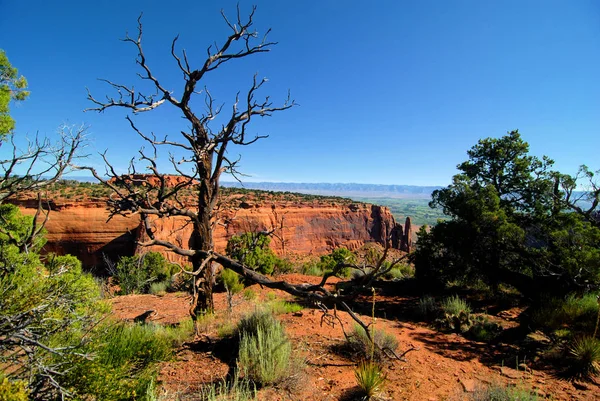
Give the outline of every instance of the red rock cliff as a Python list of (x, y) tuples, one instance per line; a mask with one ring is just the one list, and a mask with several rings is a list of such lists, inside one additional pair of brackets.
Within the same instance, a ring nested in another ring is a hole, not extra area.
[[(217, 226), (214, 236), (215, 249), (222, 252), (231, 236), (245, 232), (270, 229), (283, 219), (283, 228), (271, 242), (271, 247), (279, 254), (307, 254), (322, 255), (339, 246), (355, 249), (367, 242), (383, 242), (387, 231), (395, 226), (394, 218), (387, 208), (373, 205), (350, 203), (337, 203), (329, 201), (285, 202), (281, 201), (273, 202), (266, 201), (254, 203), (242, 203), (236, 211), (228, 210), (222, 213), (221, 220), (224, 224)], [(137, 251), (135, 243), (136, 238), (143, 239), (139, 218), (135, 216), (130, 217), (114, 216), (111, 220), (103, 202), (73, 202), (51, 204), (51, 213), (46, 226), (48, 242), (45, 248), (46, 252), (67, 253), (75, 255), (88, 267), (103, 265), (103, 254), (114, 260), (120, 256), (133, 254)], [(192, 229), (183, 218), (169, 218), (154, 221), (157, 237), (186, 246)], [(37, 209), (34, 201), (17, 201), (23, 213), (33, 215)], [(176, 255), (168, 254), (170, 260), (179, 260)]]

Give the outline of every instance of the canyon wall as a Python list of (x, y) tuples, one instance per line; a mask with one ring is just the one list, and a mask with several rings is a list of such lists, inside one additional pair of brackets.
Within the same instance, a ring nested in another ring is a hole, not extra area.
[[(394, 218), (387, 208), (374, 205), (355, 203), (339, 203), (328, 201), (284, 202), (266, 202), (252, 203), (242, 202), (237, 207), (221, 212), (220, 223), (215, 227), (214, 242), (216, 251), (223, 252), (230, 236), (250, 231), (262, 231), (283, 225), (272, 239), (271, 246), (278, 255), (289, 256), (294, 254), (311, 255), (322, 255), (339, 246), (355, 249), (367, 242), (383, 242), (387, 232), (395, 226)], [(45, 247), (45, 252), (68, 253), (79, 257), (87, 268), (103, 265), (103, 254), (114, 261), (120, 257), (142, 251), (136, 245), (136, 240), (144, 241), (144, 234), (138, 216), (114, 216), (110, 219), (104, 202), (83, 201), (79, 202), (58, 202), (50, 204), (51, 211), (46, 226), (48, 243)], [(157, 219), (153, 221), (156, 236), (186, 247), (192, 229), (183, 218), (172, 217), (165, 219)], [(24, 214), (33, 215), (37, 209), (37, 202), (26, 200), (15, 201)], [(170, 253), (165, 253), (170, 260), (181, 262), (179, 257)], [(161, 247), (152, 250), (165, 251)]]

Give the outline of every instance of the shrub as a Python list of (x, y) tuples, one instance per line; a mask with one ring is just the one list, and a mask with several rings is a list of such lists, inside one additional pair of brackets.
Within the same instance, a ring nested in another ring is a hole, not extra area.
[(387, 376), (380, 365), (372, 361), (361, 361), (355, 369), (355, 377), (362, 393), (367, 399), (369, 399), (374, 396), (377, 392), (381, 390), (387, 378)]
[(224, 381), (217, 384), (214, 383), (202, 389), (201, 394), (201, 399), (204, 401), (248, 401), (254, 399), (256, 395), (256, 386), (246, 379), (240, 379), (236, 372), (234, 375), (233, 381), (229, 384)]
[(171, 279), (174, 270), (176, 266), (168, 262), (163, 255), (157, 252), (149, 252), (140, 256), (122, 257), (113, 269), (112, 273), (115, 284), (120, 285), (120, 294), (143, 293), (148, 293), (152, 283), (159, 282), (163, 282)]
[(233, 306), (233, 296), (241, 291), (245, 286), (240, 282), (238, 274), (228, 268), (224, 268), (221, 272), (219, 276), (225, 287), (227, 293), (228, 309), (231, 313)]
[(308, 262), (303, 264), (301, 268), (301, 270), (302, 274), (312, 276), (323, 276), (324, 272), (320, 263), (312, 261), (313, 262)]
[(572, 330), (590, 332), (594, 329), (598, 313), (598, 309), (597, 294), (590, 293), (581, 297), (570, 295), (563, 299), (549, 299), (544, 302), (542, 306), (535, 310), (532, 315), (532, 321), (535, 326), (545, 328), (554, 331), (567, 327)]
[(272, 315), (258, 312), (254, 314), (243, 324), (239, 325), (240, 340), (238, 360), (238, 366), (246, 378), (262, 385), (267, 385), (279, 382), (288, 376), (289, 372), (291, 355), (291, 344), (287, 337), (281, 324)]
[(592, 337), (581, 337), (583, 338), (576, 339), (573, 344), (569, 349), (569, 365), (567, 373), (571, 377), (577, 379), (590, 380), (594, 377), (600, 375), (600, 340)]
[(467, 302), (457, 296), (453, 296), (445, 299), (441, 305), (441, 309), (443, 313), (450, 315), (470, 314), (472, 311), (470, 307)]
[(434, 298), (430, 296), (425, 296), (420, 298), (416, 308), (416, 312), (417, 316), (427, 321), (433, 318), (437, 312), (437, 308), (436, 303)]
[(502, 327), (496, 323), (490, 322), (488, 318), (482, 315), (477, 315), (472, 321), (471, 327), (468, 332), (469, 336), (475, 340), (485, 342), (489, 341), (496, 337), (501, 331)]
[(468, 332), (473, 323), (471, 315), (471, 309), (467, 302), (456, 296), (445, 298), (441, 305), (441, 309), (443, 316), (437, 321), (441, 326), (453, 331), (457, 331), (463, 333)]
[(253, 233), (249, 232), (241, 235), (230, 238), (227, 244), (226, 250), (226, 254), (234, 259), (238, 260), (246, 266), (263, 274), (272, 274), (278, 259), (275, 254), (269, 246), (271, 238), (263, 233)]
[(395, 279), (397, 280), (414, 277), (414, 268), (407, 264), (403, 264), (396, 266), (384, 275), (384, 279), (385, 278), (389, 280), (393, 280)]
[(244, 300), (245, 299), (249, 301), (256, 299), (257, 295), (255, 291), (254, 290), (250, 288), (246, 288), (243, 293)]
[(160, 282), (155, 282), (150, 285), (149, 293), (155, 295), (164, 295), (166, 292), (170, 282), (164, 281)]
[(334, 249), (330, 254), (322, 256), (321, 257), (319, 265), (321, 270), (325, 272), (333, 272), (337, 276), (346, 278), (350, 277), (351, 272), (349, 267), (342, 267), (343, 264), (356, 264), (356, 255), (346, 248), (344, 247)]
[(170, 328), (152, 324), (144, 325), (119, 323), (100, 327), (93, 332), (91, 341), (85, 346), (85, 353), (95, 356), (90, 360), (82, 357), (74, 362), (72, 370), (63, 379), (63, 385), (71, 389), (74, 394), (86, 399), (83, 395), (93, 395), (95, 400), (125, 400), (136, 399), (152, 390), (157, 370), (157, 362), (165, 360), (171, 356), (173, 348), (191, 335), (193, 326), (187, 322), (175, 328)]
[(537, 395), (521, 387), (511, 387), (499, 385), (492, 385), (488, 387), (476, 390), (470, 397), (470, 401), (536, 401), (539, 399)]
[(285, 274), (294, 272), (294, 266), (289, 260), (281, 258), (277, 258), (275, 262), (274, 270), (273, 273), (276, 274)]
[(276, 315), (281, 314), (292, 313), (301, 311), (303, 308), (302, 306), (294, 302), (282, 301), (274, 301), (269, 304), (268, 308), (270, 309), (272, 313)]
[(243, 332), (250, 334), (256, 334), (260, 328), (264, 331), (269, 327), (280, 324), (270, 311), (259, 309), (246, 316), (239, 321), (237, 328), (237, 332), (239, 336)]
[(398, 342), (395, 336), (377, 328), (372, 335), (376, 347), (374, 347), (363, 328), (357, 324), (355, 324), (353, 331), (348, 337), (347, 344), (352, 352), (362, 359), (368, 360), (372, 359), (377, 362), (382, 361), (385, 357), (385, 350), (388, 349), (392, 351), (396, 350), (398, 346)]
[(30, 398), (28, 396), (29, 392), (27, 388), (27, 383), (21, 380), (11, 381), (7, 378), (0, 375), (0, 401), (26, 401)]

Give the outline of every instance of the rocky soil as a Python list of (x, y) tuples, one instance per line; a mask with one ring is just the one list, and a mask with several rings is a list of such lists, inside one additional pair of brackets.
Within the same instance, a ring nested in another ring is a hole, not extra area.
[[(449, 400), (468, 400), (470, 395), (486, 386), (495, 384), (519, 386), (537, 392), (540, 399), (563, 400), (600, 400), (600, 383), (574, 383), (557, 378), (553, 370), (533, 362), (534, 354), (509, 343), (488, 344), (469, 340), (457, 334), (442, 333), (426, 325), (406, 318), (419, 299), (409, 296), (385, 295), (391, 291), (382, 288), (376, 299), (376, 327), (393, 334), (399, 342), (399, 352), (415, 348), (404, 357), (405, 361), (390, 361), (386, 363), (387, 383), (378, 399), (426, 401)], [(293, 343), (295, 352), (304, 360), (303, 368), (298, 370), (289, 381), (278, 387), (259, 390), (259, 400), (354, 400), (357, 389), (353, 371), (357, 361), (351, 356), (338, 351), (345, 339), (340, 324), (328, 325), (322, 320), (323, 314), (317, 307), (308, 305), (300, 312), (279, 315)], [(200, 324), (202, 334), (179, 349), (174, 360), (162, 364), (159, 379), (166, 399), (197, 400), (201, 386), (222, 380), (234, 365), (235, 357), (232, 353), (232, 340), (218, 335), (235, 324), (242, 315), (274, 298), (290, 299), (287, 294), (253, 285), (249, 287), (256, 295), (255, 299), (247, 300), (241, 294), (236, 296), (232, 315), (226, 313), (226, 298), (224, 293), (217, 293), (215, 299), (218, 312), (214, 318), (207, 319)], [(161, 296), (147, 295), (133, 295), (117, 297), (112, 300), (114, 315), (120, 319), (131, 320), (149, 310), (153, 311), (148, 320), (163, 324), (174, 324), (188, 317), (189, 297), (180, 293)], [(507, 328), (515, 327), (521, 309), (517, 307), (496, 313), (495, 319)], [(364, 321), (370, 322), (370, 301), (365, 298), (357, 307)], [(284, 276), (286, 280), (294, 282), (316, 282), (319, 278), (293, 274)], [(337, 313), (346, 330), (351, 329), (353, 324), (349, 316), (344, 313)]]

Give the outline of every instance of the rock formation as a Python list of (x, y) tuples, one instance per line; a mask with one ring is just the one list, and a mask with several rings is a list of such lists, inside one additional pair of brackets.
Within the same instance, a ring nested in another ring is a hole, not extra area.
[[(268, 230), (279, 225), (283, 219), (283, 227), (271, 241), (271, 246), (278, 255), (305, 254), (322, 255), (341, 245), (355, 250), (367, 242), (377, 242), (383, 244), (388, 230), (396, 226), (393, 216), (387, 208), (373, 205), (347, 202), (336, 203), (330, 200), (286, 201), (259, 201), (245, 200), (233, 208), (224, 210), (221, 214), (221, 223), (215, 230), (214, 237), (215, 249), (223, 253), (229, 237), (249, 231)], [(136, 239), (145, 240), (138, 215), (127, 217), (117, 215), (108, 220), (109, 214), (103, 201), (57, 202), (50, 203), (51, 213), (46, 226), (48, 242), (44, 251), (62, 254), (69, 253), (80, 258), (86, 267), (103, 266), (103, 254), (112, 259), (142, 251), (136, 245)], [(192, 229), (183, 218), (172, 217), (167, 219), (156, 219), (154, 223), (157, 237), (167, 239), (186, 247)], [(37, 208), (37, 201), (20, 200), (15, 202), (25, 214), (33, 215)], [(165, 253), (170, 260), (182, 261), (179, 257), (170, 253)], [(161, 247), (154, 250), (165, 252)]]
[(401, 241), (399, 249), (404, 251), (408, 253), (411, 251), (412, 245), (412, 233), (411, 220), (407, 215), (404, 228), (404, 234)]

